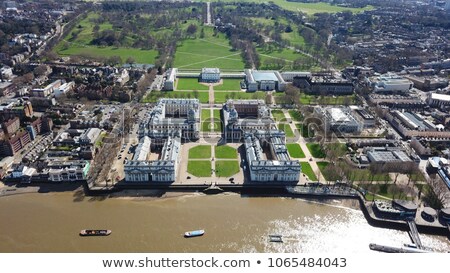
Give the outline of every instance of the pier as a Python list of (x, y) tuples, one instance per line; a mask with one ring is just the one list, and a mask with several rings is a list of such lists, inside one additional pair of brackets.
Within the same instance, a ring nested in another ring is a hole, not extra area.
[(380, 245), (372, 243), (368, 245), (371, 250), (389, 253), (428, 253), (430, 252), (422, 249), (411, 248), (407, 247), (397, 247), (381, 245)]
[(423, 249), (423, 246), (421, 242), (417, 228), (417, 227), (414, 220), (407, 220), (407, 224), (408, 224), (410, 230), (408, 232), (413, 242), (418, 248), (419, 249)]

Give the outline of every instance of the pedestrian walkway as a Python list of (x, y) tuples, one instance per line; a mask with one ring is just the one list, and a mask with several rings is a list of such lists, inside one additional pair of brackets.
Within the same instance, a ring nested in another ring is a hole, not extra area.
[[(308, 162), (310, 165), (312, 169), (315, 174), (319, 173), (321, 174), (320, 170), (317, 164), (316, 159), (311, 154), (306, 144), (307, 142), (303, 137), (299, 131), (297, 129), (295, 125), (297, 123), (291, 122), (293, 123), (289, 123), (293, 132), (296, 132), (296, 142), (294, 142), (299, 144), (302, 150), (305, 155), (305, 158), (299, 158), (298, 160), (301, 162)], [(282, 109), (284, 115), (287, 120), (292, 120), (292, 118), (289, 113), (287, 109)], [(320, 176), (322, 177), (324, 181), (324, 179), (323, 175)], [(311, 161), (309, 160), (312, 159)]]

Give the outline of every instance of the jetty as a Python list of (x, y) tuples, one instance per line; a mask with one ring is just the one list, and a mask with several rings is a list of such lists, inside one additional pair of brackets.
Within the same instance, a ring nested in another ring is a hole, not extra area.
[(421, 241), (419, 235), (416, 224), (414, 220), (408, 220), (406, 221), (409, 227), (409, 231), (408, 232), (413, 242), (417, 247), (419, 249), (423, 249), (423, 246)]
[(369, 247), (371, 250), (389, 253), (430, 253), (432, 252), (428, 251), (422, 249), (406, 247), (398, 247), (388, 246), (371, 243), (370, 245), (369, 243)]

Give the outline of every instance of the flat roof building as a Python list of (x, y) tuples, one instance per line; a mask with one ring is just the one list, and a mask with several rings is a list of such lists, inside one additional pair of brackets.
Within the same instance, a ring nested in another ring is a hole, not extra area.
[(375, 93), (405, 93), (410, 90), (413, 86), (413, 84), (410, 80), (400, 76), (393, 74), (388, 74), (370, 79), (369, 83), (373, 88)]
[(276, 90), (279, 91), (284, 91), (286, 86), (286, 82), (278, 71), (260, 71), (251, 69), (247, 69), (243, 72), (245, 72), (246, 78), (247, 90), (252, 92), (257, 90), (268, 91)]
[(334, 132), (347, 133), (360, 133), (363, 128), (363, 123), (359, 121), (354, 117), (352, 112), (349, 107), (327, 107), (323, 108), (318, 106), (319, 107), (315, 107), (315, 112), (318, 117), (321, 118), (324, 124), (324, 130), (330, 130)]

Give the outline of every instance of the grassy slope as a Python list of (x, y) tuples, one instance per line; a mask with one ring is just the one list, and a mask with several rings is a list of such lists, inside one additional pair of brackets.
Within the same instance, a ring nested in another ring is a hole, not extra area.
[[(133, 57), (137, 63), (153, 63), (158, 54), (156, 50), (143, 50), (135, 48), (118, 47), (120, 48), (112, 47), (101, 47), (90, 45), (93, 38), (93, 30), (94, 24), (89, 19), (97, 18), (99, 15), (95, 13), (89, 13), (87, 17), (80, 22), (55, 48), (55, 52), (62, 56), (81, 55), (96, 57), (103, 57), (120, 56), (124, 63), (128, 57)], [(108, 23), (99, 24), (100, 31), (107, 29), (112, 29), (112, 25)], [(70, 42), (68, 40), (73, 32), (82, 29), (75, 40)], [(64, 50), (64, 43), (69, 43), (69, 47)], [(79, 25), (83, 28), (78, 28)]]
[[(244, 64), (240, 55), (240, 52), (231, 50), (228, 41), (223, 33), (220, 33), (214, 37), (212, 28), (204, 26), (205, 38), (201, 39), (200, 38), (188, 39), (182, 42), (180, 46), (178, 46), (175, 56), (174, 67), (182, 69), (200, 69), (204, 67), (217, 67), (222, 69), (235, 70), (244, 70)], [(197, 33), (201, 33), (199, 29)]]

